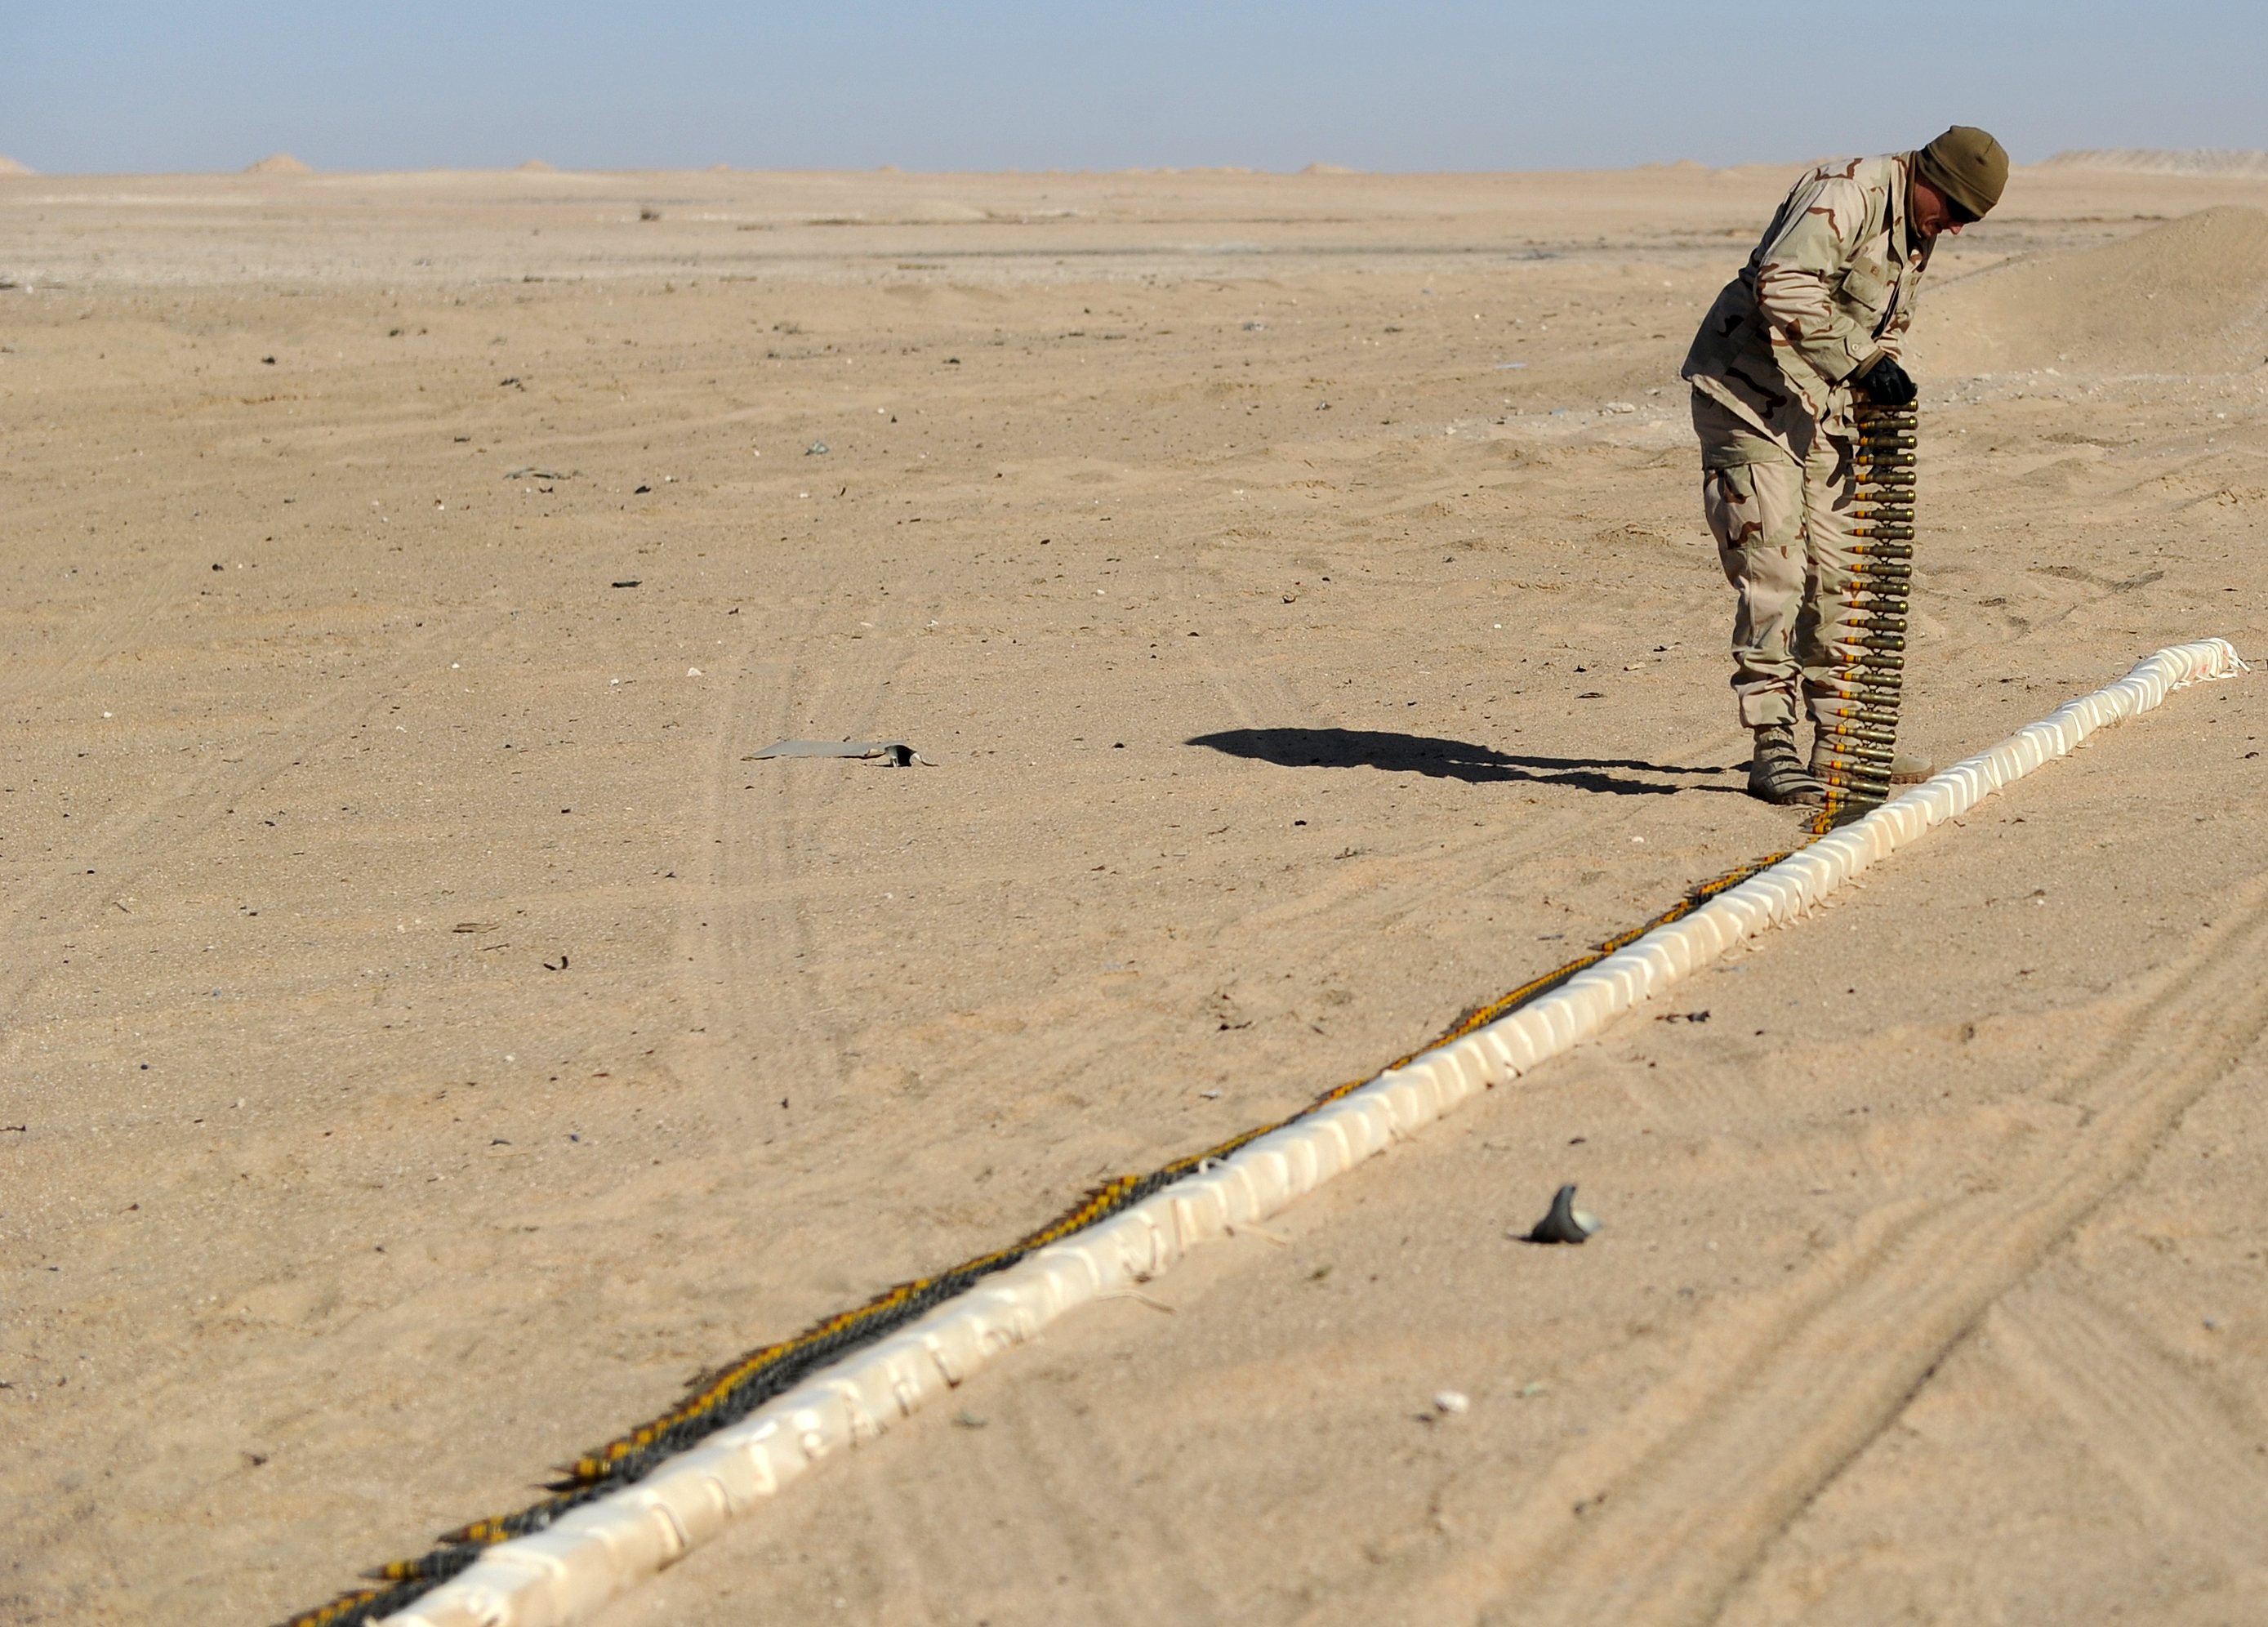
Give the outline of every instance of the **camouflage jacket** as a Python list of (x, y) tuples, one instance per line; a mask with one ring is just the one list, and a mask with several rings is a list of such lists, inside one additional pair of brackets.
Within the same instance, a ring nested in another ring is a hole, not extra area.
[(1898, 357), (1932, 245), (1911, 233), (1908, 219), (1911, 153), (1830, 162), (1807, 173), (1790, 191), (1746, 266), (1723, 290), (1698, 330), (1680, 375), (1752, 424), (1788, 455), (1801, 460), (1817, 433), (1848, 434), (1852, 380), (1882, 355)]

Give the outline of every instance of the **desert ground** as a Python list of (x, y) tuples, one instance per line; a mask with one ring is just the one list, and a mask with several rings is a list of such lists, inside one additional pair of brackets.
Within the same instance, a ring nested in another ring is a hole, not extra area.
[[(1481, 1002), (1670, 905), (1687, 887), (1798, 840), (1795, 819), (1741, 793), (1747, 745), (1725, 688), (1730, 600), (1703, 524), (1679, 359), (1797, 166), (1518, 175), (504, 173), (0, 179), (0, 863), (9, 948), (0, 976), (0, 1621), (200, 1624), (279, 1620), (469, 1519), (525, 1504), (558, 1463), (670, 1404), (696, 1374), (886, 1286), (1020, 1235), (1105, 1175), (1151, 1167), (1376, 1070)], [(611, 1609), (626, 1623), (2220, 1623), (2268, 1619), (2267, 711), (2258, 675), (2192, 689), (2036, 775), (1615, 1029), (1130, 1298), (1082, 1313)], [(1992, 219), (1942, 246), (1918, 317), (1922, 518), (1904, 739), (1947, 763), (2191, 637), (2268, 652), (2268, 177), (2169, 177), (2068, 165), (2021, 168)], [(746, 759), (784, 738), (907, 740), (936, 767)], [(1581, 1248), (1516, 1240), (1568, 1180), (1607, 1228)]]

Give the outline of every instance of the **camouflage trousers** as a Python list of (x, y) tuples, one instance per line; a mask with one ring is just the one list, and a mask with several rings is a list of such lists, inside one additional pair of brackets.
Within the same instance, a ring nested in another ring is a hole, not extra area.
[(1816, 720), (1830, 703), (1829, 675), (1835, 666), (1856, 659), (1859, 651), (1837, 638), (1859, 636), (1852, 600), (1852, 521), (1847, 515), (1857, 486), (1850, 442), (1822, 434), (1815, 437), (1808, 456), (1799, 463), (1724, 406), (1697, 391), (1692, 413), (1702, 450), (1704, 508), (1726, 577), (1737, 594), (1732, 639), (1733, 685), (1742, 724), (1749, 728), (1799, 721), (1808, 709)]

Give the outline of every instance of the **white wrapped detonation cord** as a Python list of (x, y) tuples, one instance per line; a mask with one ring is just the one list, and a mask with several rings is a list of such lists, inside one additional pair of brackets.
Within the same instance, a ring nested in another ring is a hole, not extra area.
[(2157, 707), (2173, 689), (2247, 670), (2228, 642), (2216, 638), (2168, 648), (2140, 662), (2121, 681), (2073, 702), (1646, 936), (1487, 1027), (1440, 1047), (1099, 1224), (1051, 1245), (902, 1330), (855, 1352), (621, 1491), (571, 1511), (543, 1532), (497, 1544), (468, 1569), (387, 1619), (391, 1627), (568, 1627), (702, 1544), (832, 1452), (872, 1438), (1071, 1309), (1163, 1273), (1196, 1245), (1265, 1218), (1483, 1091), (1529, 1071), (1755, 934), (1802, 915), (1846, 880), (2075, 746), (2097, 729)]

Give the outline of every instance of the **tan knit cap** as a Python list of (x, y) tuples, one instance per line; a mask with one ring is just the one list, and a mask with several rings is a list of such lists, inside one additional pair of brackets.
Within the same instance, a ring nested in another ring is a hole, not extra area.
[(1980, 219), (1998, 203), (2005, 188), (2010, 167), (2007, 151), (1991, 134), (1975, 127), (1953, 126), (1916, 154), (1920, 174), (1971, 216)]

